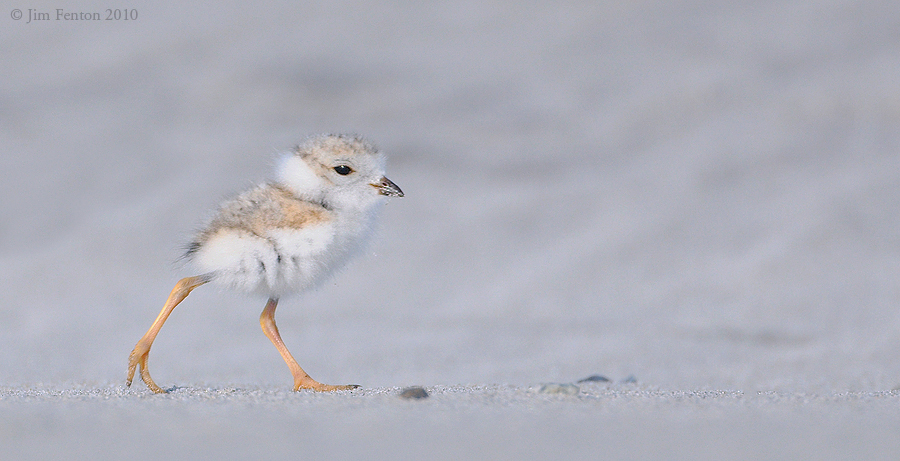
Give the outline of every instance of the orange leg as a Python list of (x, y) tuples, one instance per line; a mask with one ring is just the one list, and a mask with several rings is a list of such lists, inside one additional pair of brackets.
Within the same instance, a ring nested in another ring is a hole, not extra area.
[(311, 378), (300, 366), (287, 349), (280, 335), (274, 319), (274, 315), (278, 300), (270, 297), (260, 317), (260, 323), (263, 331), (270, 340), (276, 347), (288, 366), (294, 378), (294, 383), (293, 390), (296, 391), (300, 389), (309, 389), (317, 391), (326, 391), (345, 390), (358, 388), (358, 385), (328, 385), (320, 383)]
[(148, 331), (138, 342), (129, 357), (129, 366), (127, 376), (126, 385), (130, 386), (134, 376), (136, 368), (139, 364), (141, 378), (154, 393), (167, 393), (155, 383), (150, 376), (147, 364), (150, 349), (155, 338), (170, 314), (179, 303), (186, 298), (193, 289), (208, 282), (210, 277), (202, 275), (201, 276), (187, 277), (178, 281), (168, 298), (162, 310)]

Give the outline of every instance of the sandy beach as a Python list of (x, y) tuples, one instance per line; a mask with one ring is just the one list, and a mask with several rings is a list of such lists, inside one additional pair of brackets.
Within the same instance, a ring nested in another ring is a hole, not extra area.
[[(355, 0), (327, 4), (225, 2), (215, 6), (109, 5), (87, 0), (70, 9), (44, 2), (6, 5), (1, 21), (0, 149), (0, 459), (351, 459), (898, 459), (900, 453), (900, 105), (900, 7), (894, 2), (538, 2), (384, 3)], [(192, 274), (179, 259), (184, 246), (220, 200), (268, 179), (279, 153), (321, 132), (362, 133), (388, 155), (387, 174), (407, 195), (386, 205), (375, 241), (358, 259), (319, 289), (280, 302), (277, 321), (285, 341), (306, 371), (322, 382), (361, 384), (360, 390), (327, 394), (291, 391), (289, 370), (258, 326), (264, 300), (203, 286), (177, 308), (153, 345), (149, 369), (169, 394), (155, 396), (140, 382), (124, 387), (128, 353), (154, 319), (177, 279)], [(420, 385), (429, 397), (409, 400), (399, 394)], [(578, 382), (596, 374), (609, 380)]]

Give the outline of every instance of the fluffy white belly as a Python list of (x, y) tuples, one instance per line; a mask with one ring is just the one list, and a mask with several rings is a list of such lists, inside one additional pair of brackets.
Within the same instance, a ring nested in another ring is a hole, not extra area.
[(210, 273), (214, 282), (244, 291), (278, 297), (309, 288), (324, 279), (342, 264), (352, 250), (346, 245), (347, 239), (335, 235), (335, 227), (329, 222), (301, 229), (287, 228), (268, 229), (262, 236), (242, 229), (220, 229), (208, 239), (194, 256), (194, 261), (204, 273)]

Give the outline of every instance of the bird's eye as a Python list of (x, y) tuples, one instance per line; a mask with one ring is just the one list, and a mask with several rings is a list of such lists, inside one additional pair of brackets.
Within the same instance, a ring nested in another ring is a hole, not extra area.
[(335, 172), (339, 174), (340, 175), (347, 175), (353, 172), (353, 170), (351, 167), (344, 165), (338, 165), (333, 168)]

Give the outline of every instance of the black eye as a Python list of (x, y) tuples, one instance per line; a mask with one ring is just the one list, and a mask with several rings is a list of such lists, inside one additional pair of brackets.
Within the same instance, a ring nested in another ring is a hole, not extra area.
[(347, 175), (353, 172), (353, 170), (351, 167), (344, 165), (338, 165), (333, 168), (335, 172), (339, 174), (340, 175)]

